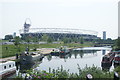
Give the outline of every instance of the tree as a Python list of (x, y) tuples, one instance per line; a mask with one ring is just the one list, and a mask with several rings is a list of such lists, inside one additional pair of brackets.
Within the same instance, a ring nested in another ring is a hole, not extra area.
[(27, 36), (26, 35), (25, 40), (28, 44), (30, 42), (30, 38), (31, 37)]
[(25, 40), (27, 43), (26, 51), (28, 49), (29, 52), (29, 48), (30, 36), (26, 36), (28, 37), (25, 37)]
[(42, 41), (43, 41), (47, 42), (48, 38), (48, 37), (45, 33), (42, 37)]
[(70, 43), (71, 42), (69, 38), (65, 38), (64, 36), (63, 42), (66, 43)]
[(14, 45), (17, 46), (20, 44), (20, 40), (21, 40), (19, 36), (17, 36), (13, 39), (15, 39)]
[(17, 47), (19, 52), (20, 52), (20, 42), (21, 40), (19, 36), (17, 36), (13, 39), (15, 39), (14, 45)]
[(39, 41), (38, 37), (33, 37), (32, 40), (34, 43)]
[(5, 35), (5, 40), (13, 39), (13, 36), (11, 35)]
[(38, 37), (33, 37), (32, 40), (34, 43), (34, 51), (38, 50), (37, 49), (36, 42), (40, 41), (39, 40)]
[(80, 39), (80, 43), (83, 44), (84, 44), (84, 40), (82, 36)]
[(118, 39), (116, 41), (117, 50), (120, 50), (120, 37), (118, 37)]
[(47, 41), (48, 43), (52, 43), (53, 39), (50, 37), (48, 37)]

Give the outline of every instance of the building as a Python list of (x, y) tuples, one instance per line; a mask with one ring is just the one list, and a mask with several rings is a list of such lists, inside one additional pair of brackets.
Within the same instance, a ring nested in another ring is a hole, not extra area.
[(16, 36), (16, 32), (13, 33), (13, 38), (17, 37)]
[(103, 31), (103, 40), (106, 40), (106, 31)]
[(81, 38), (81, 36), (84, 40), (91, 41), (98, 39), (100, 37), (97, 37), (97, 33), (98, 34), (96, 31), (84, 30), (80, 29), (76, 29), (62, 28), (30, 28), (31, 26), (31, 24), (25, 22), (24, 27), (24, 28), (19, 30), (20, 32), (21, 38), (24, 39), (28, 36), (29, 37), (38, 37), (36, 38), (41, 39), (43, 35), (47, 35), (47, 36), (52, 38), (52, 39), (56, 41), (61, 40), (64, 38), (73, 38), (71, 39), (76, 38)]

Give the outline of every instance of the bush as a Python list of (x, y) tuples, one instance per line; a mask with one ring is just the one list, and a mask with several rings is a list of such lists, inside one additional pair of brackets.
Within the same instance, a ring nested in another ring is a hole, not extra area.
[(55, 70), (56, 69), (52, 69), (52, 71), (50, 67), (49, 70), (49, 72), (44, 71), (32, 70), (32, 69), (27, 71), (28, 74), (31, 75), (32, 78), (35, 79), (51, 78), (82, 78), (83, 79), (84, 78), (85, 79), (87, 74), (91, 74), (93, 77), (94, 78), (113, 78), (113, 72), (106, 72), (102, 71), (99, 67), (95, 67), (94, 65), (91, 67), (87, 67), (87, 65), (84, 69), (80, 69), (79, 64), (78, 67), (79, 73), (69, 73), (69, 70), (64, 70), (62, 66), (60, 67), (62, 68), (57, 67), (59, 68)]

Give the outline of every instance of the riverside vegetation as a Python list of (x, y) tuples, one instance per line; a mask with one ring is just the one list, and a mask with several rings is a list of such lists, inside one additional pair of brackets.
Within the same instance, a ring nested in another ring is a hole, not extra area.
[[(85, 79), (87, 74), (91, 74), (93, 77), (94, 78), (103, 78), (112, 79), (114, 76), (114, 71), (115, 71), (119, 73), (119, 77), (120, 75), (120, 66), (118, 66), (118, 67), (114, 69), (115, 70), (110, 72), (108, 70), (108, 72), (100, 70), (102, 69), (93, 65), (92, 67), (88, 67), (86, 66), (85, 68), (81, 69), (79, 66), (79, 64), (77, 64), (78, 66), (78, 73), (69, 73), (69, 68), (68, 70), (64, 70), (62, 65), (59, 69), (59, 67), (56, 69), (51, 69), (50, 67), (48, 72), (44, 71), (37, 70), (31, 69), (32, 70), (27, 70), (26, 73), (29, 74), (30, 77), (31, 75), (32, 79), (36, 79), (40, 80), (38, 79), (51, 78), (57, 78), (55, 79), (60, 78), (71, 78), (69, 79), (74, 78), (80, 78)], [(26, 78), (24, 77), (23, 77), (19, 74), (16, 78)], [(26, 75), (27, 78), (29, 76)]]
[(83, 44), (77, 43), (68, 43), (64, 44), (64, 43), (55, 44), (51, 43), (43, 44), (20, 44), (16, 46), (14, 45), (2, 45), (2, 56), (1, 57), (3, 58), (13, 56), (15, 56), (16, 53), (20, 54), (21, 52), (25, 51), (26, 47), (29, 47), (30, 51), (34, 51), (35, 48), (60, 48), (58, 47), (65, 45), (63, 46), (68, 46), (69, 48), (74, 47), (89, 47), (93, 45), (92, 43), (88, 42), (87, 42)]
[[(22, 39), (18, 36), (17, 36), (14, 38), (13, 39), (10, 35), (6, 35), (5, 38), (5, 40), (0, 40), (0, 42), (4, 42), (8, 41), (7, 42), (12, 39), (14, 40), (14, 44), (12, 45), (2, 45), (2, 47), (0, 55), (3, 55), (1, 56), (0, 57), (0, 58), (11, 57), (11, 56), (15, 56), (16, 53), (18, 53), (18, 54), (24, 51), (25, 51), (25, 50), (28, 46), (31, 51), (31, 49), (36, 50), (38, 48), (57, 48), (61, 46), (76, 47), (89, 47), (94, 46), (94, 43), (96, 42), (100, 42), (102, 41), (103, 43), (103, 40), (99, 39), (95, 41), (85, 41), (83, 37), (77, 38), (68, 38), (64, 37), (64, 38), (58, 41), (61, 43), (55, 44), (51, 43), (55, 41), (54, 39), (50, 39), (52, 38), (47, 36), (48, 35), (43, 35), (41, 39), (41, 40), (37, 38), (39, 37), (25, 37), (25, 39)], [(47, 44), (29, 44), (30, 42), (37, 43), (40, 41), (47, 42)], [(113, 40), (109, 39), (105, 41), (110, 42), (112, 41), (113, 43)], [(21, 44), (21, 42), (26, 42), (25, 44)]]

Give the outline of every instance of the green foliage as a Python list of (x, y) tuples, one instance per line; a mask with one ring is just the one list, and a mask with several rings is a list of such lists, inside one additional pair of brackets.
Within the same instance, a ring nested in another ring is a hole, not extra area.
[(32, 40), (33, 43), (34, 41), (34, 47), (33, 51), (37, 51), (37, 49), (36, 42), (40, 42), (39, 41), (38, 37), (34, 37), (30, 40)]
[(38, 37), (32, 37), (31, 40), (33, 42), (38, 42), (39, 41)]
[(52, 43), (53, 41), (54, 40), (50, 37), (48, 37), (47, 41), (48, 43)]
[(64, 70), (62, 64), (60, 68), (59, 67), (56, 69), (51, 69), (50, 67), (48, 72), (47, 72), (43, 70), (44, 71), (39, 70), (41, 71), (32, 69), (27, 71), (27, 74), (31, 75), (33, 79), (37, 79), (52, 78), (56, 78), (54, 79), (63, 78), (70, 78), (70, 79), (74, 78), (85, 79), (87, 74), (91, 74), (93, 77), (93, 78), (97, 79), (95, 78), (102, 78), (100, 79), (104, 78), (105, 79), (106, 78), (111, 79), (109, 78), (113, 78), (113, 72), (106, 72), (102, 71), (99, 67), (95, 67), (94, 64), (92, 67), (88, 67), (86, 66), (85, 68), (81, 69), (80, 68), (78, 63), (78, 67), (79, 73), (69, 73), (69, 68), (68, 70)]
[(21, 40), (19, 36), (16, 36), (15, 39), (14, 45), (17, 46), (19, 45)]
[[(58, 44), (54, 44), (50, 43), (46, 44), (29, 44), (29, 49), (34, 49), (36, 51), (35, 49), (40, 48), (58, 48), (64, 45), (70, 47), (70, 48), (77, 47), (88, 47), (92, 46), (92, 43), (87, 43), (89, 42), (82, 44), (84, 45), (76, 43), (72, 43), (62, 44), (64, 43)], [(24, 51), (25, 51), (25, 50), (28, 45), (26, 44), (19, 44), (19, 48), (18, 48), (14, 45), (2, 45), (2, 57), (6, 57), (15, 56), (16, 53), (20, 53)], [(7, 46), (7, 50), (6, 48)]]
[(21, 40), (19, 36), (17, 36), (14, 38), (15, 40), (14, 44), (18, 50), (19, 53), (20, 51), (20, 42)]
[(70, 43), (71, 42), (69, 38), (64, 38), (63, 41), (65, 44), (68, 43)]
[(93, 75), (94, 78), (113, 78), (113, 73), (111, 72), (104, 72), (101, 70), (102, 69), (93, 65), (92, 67), (87, 67), (87, 64), (86, 67), (84, 69), (80, 69), (79, 64), (78, 66), (79, 74), (80, 76), (79, 77), (85, 78), (87, 74), (89, 74)]
[(26, 37), (25, 38), (25, 42), (28, 42), (29, 44), (30, 40), (30, 37), (28, 36)]
[(115, 49), (120, 50), (120, 37), (118, 37), (117, 41), (116, 39), (116, 44), (117, 48)]
[(42, 41), (43, 41), (47, 42), (48, 38), (47, 34), (44, 34), (42, 37)]
[(119, 76), (120, 74), (120, 66), (117, 67), (113, 70), (117, 72), (118, 72)]
[(5, 35), (5, 40), (13, 39), (13, 36), (11, 35)]
[[(1, 55), (2, 58), (6, 57), (15, 56), (16, 53), (19, 53), (25, 50), (25, 46), (21, 44), (19, 46), (20, 52), (19, 52), (17, 47), (14, 45), (2, 45), (2, 57)], [(7, 50), (6, 48), (7, 46)]]
[(82, 36), (80, 39), (80, 43), (83, 44), (84, 44), (84, 40)]

